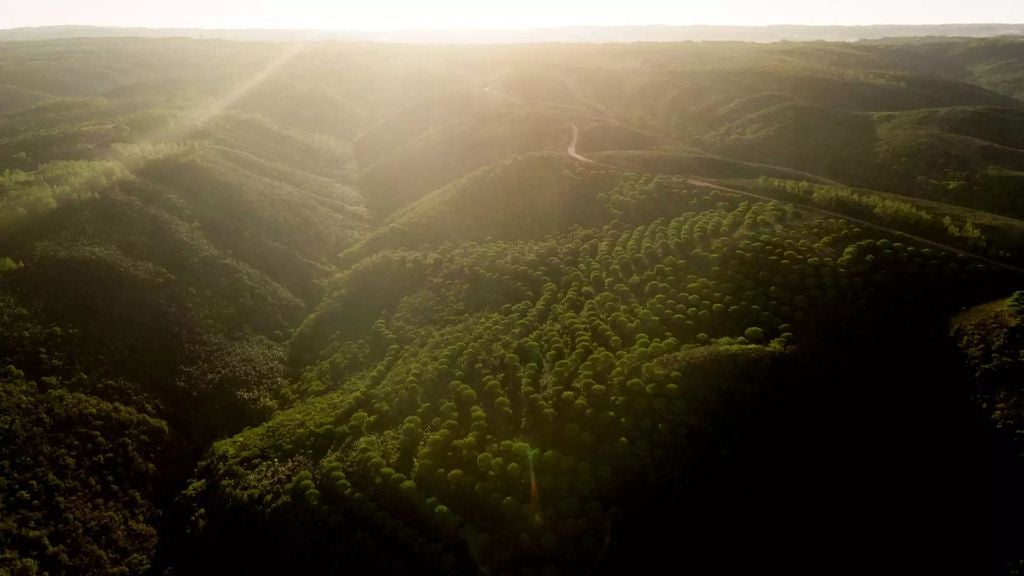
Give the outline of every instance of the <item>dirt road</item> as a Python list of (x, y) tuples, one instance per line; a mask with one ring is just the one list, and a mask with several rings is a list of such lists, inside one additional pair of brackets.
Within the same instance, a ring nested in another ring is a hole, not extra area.
[[(760, 201), (788, 203), (807, 211), (834, 218), (842, 219), (895, 236), (904, 238), (931, 247), (952, 252), (965, 257), (999, 268), (1020, 274), (1024, 274), (1024, 268), (1017, 267), (948, 245), (854, 217), (786, 199), (782, 200), (765, 195), (727, 187), (696, 179), (686, 179), (687, 183), (696, 186), (711, 188), (720, 191), (752, 198)], [(579, 137), (579, 129), (573, 122), (572, 126), (572, 141), (567, 150), (568, 155), (579, 161), (591, 164), (599, 163), (577, 152), (576, 148)]]

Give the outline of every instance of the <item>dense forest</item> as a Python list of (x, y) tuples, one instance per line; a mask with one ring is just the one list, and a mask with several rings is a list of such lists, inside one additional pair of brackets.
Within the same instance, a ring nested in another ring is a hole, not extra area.
[(1024, 568), (1024, 251), (1024, 40), (908, 38), (854, 42), (569, 44), (437, 46), (331, 42), (286, 43), (162, 38), (94, 38), (0, 43), (0, 574), (385, 574), (604, 575), (665, 570), (703, 574), (761, 572), (1019, 574)]

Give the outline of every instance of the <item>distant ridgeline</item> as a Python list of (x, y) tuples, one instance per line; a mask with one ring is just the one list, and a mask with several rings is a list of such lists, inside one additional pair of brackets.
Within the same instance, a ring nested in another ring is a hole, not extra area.
[(575, 42), (601, 43), (618, 42), (667, 42), (712, 41), (768, 42), (791, 41), (850, 41), (883, 38), (950, 37), (981, 38), (1024, 35), (1024, 24), (992, 24), (823, 26), (803, 25), (736, 26), (583, 26), (512, 30), (415, 30), (374, 32), (315, 30), (262, 30), (69, 26), (51, 26), (0, 30), (0, 41), (33, 41), (72, 38), (98, 38), (121, 37), (144, 38), (185, 38), (284, 42), (307, 41), (353, 41), (464, 44)]
[[(0, 574), (615, 574), (664, 570), (699, 573), (875, 571), (880, 564), (904, 573), (1015, 574), (1022, 562), (1020, 323), (1024, 231), (1024, 40), (921, 38), (843, 43), (454, 46), (109, 38), (0, 43)], [(729, 29), (568, 30), (560, 39), (599, 39), (601, 34), (733, 34)], [(109, 30), (76, 29), (0, 31), (0, 40), (103, 35)], [(819, 34), (817, 29), (765, 28), (759, 40)], [(300, 32), (236, 33), (247, 39), (309, 39)], [(959, 35), (1010, 33), (1012, 28), (967, 27)], [(139, 35), (193, 35), (188, 31), (137, 31)]]

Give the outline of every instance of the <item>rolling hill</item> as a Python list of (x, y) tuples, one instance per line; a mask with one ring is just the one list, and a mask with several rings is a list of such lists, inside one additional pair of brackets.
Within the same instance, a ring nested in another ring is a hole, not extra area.
[[(393, 574), (616, 574), (677, 569), (694, 573), (890, 571), (909, 573), (1015, 574), (1024, 558), (1014, 521), (1020, 509), (1016, 337), (1024, 233), (1023, 41), (1013, 38), (893, 38), (857, 42), (545, 44), (472, 46), (107, 37), (0, 43), (0, 574), (388, 573)], [(815, 30), (761, 31), (803, 37)]]

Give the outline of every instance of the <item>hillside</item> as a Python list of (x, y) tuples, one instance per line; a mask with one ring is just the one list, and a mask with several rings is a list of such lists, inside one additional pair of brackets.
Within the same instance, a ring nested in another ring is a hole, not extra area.
[(790, 103), (784, 103), (750, 115), (705, 136), (701, 140), (703, 147), (724, 156), (787, 167), (824, 176), (858, 186), (906, 194), (1018, 217), (1024, 213), (1017, 194), (1019, 176), (1024, 168), (1024, 151), (1014, 129), (1024, 118), (1024, 111), (1004, 108), (952, 107), (872, 114), (856, 113)]
[(955, 318), (952, 327), (953, 335), (959, 342), (977, 383), (979, 403), (998, 430), (1005, 435), (1008, 441), (1018, 444), (1024, 424), (1020, 419), (1024, 414), (1021, 385), (1022, 353), (1024, 349), (1022, 338), (1022, 312), (1024, 308), (1024, 296), (1020, 291), (1010, 298), (986, 304), (964, 312)]
[[(721, 404), (762, 417), (750, 402), (772, 402), (787, 392), (784, 374), (801, 390), (815, 378), (814, 369), (800, 374), (800, 348), (831, 358), (830, 341), (868, 353), (882, 317), (863, 317), (860, 311), (880, 306), (911, 322), (999, 280), (983, 269), (944, 253), (891, 242), (845, 224), (767, 203), (751, 203), (677, 180), (623, 175), (612, 190), (599, 194), (597, 219), (541, 240), (453, 242), (385, 252), (367, 259), (335, 279), (325, 302), (297, 334), (298, 349), (316, 352), (296, 384), (303, 401), (257, 428), (214, 446), (188, 496), (195, 500), (190, 537), (200, 556), (220, 567), (235, 563), (242, 548), (269, 535), (246, 530), (256, 521), (275, 538), (358, 530), (359, 540), (304, 540), (248, 557), (254, 566), (300, 566), (305, 570), (338, 569), (332, 558), (412, 572), (519, 571), (538, 566), (568, 574), (601, 566), (601, 556), (664, 554), (628, 537), (603, 544), (606, 531), (616, 534), (645, 510), (630, 507), (632, 491), (650, 491), (680, 507), (691, 501), (669, 487), (687, 475), (712, 474), (701, 446), (740, 450), (753, 439), (743, 425), (726, 432), (714, 426)], [(926, 303), (919, 287), (939, 280), (955, 288)], [(882, 421), (881, 438), (924, 422)], [(919, 398), (908, 390), (893, 393), (891, 409)], [(691, 554), (682, 564), (698, 568), (715, 555)], [(809, 495), (797, 499), (796, 514), (810, 513)], [(837, 429), (825, 442), (845, 442)], [(959, 540), (968, 535), (942, 522)], [(881, 489), (878, 498), (905, 498)], [(742, 456), (735, 466), (756, 466)], [(653, 480), (641, 470), (658, 470)]]
[(0, 186), (0, 351), (4, 373), (2, 508), (4, 543), (0, 573), (143, 573), (153, 561), (162, 513), (211, 441), (266, 418), (283, 400), (288, 335), (320, 297), (332, 258), (366, 230), (368, 218), (361, 196), (347, 185), (351, 146), (237, 111), (198, 123), (189, 115), (194, 99), (144, 100), (134, 93), (124, 98), (64, 99), (49, 96), (38, 106), (12, 111), (0, 120), (4, 163)]
[(558, 149), (566, 140), (568, 126), (561, 123), (557, 117), (521, 111), (491, 113), (481, 117), (471, 116), (433, 130), (408, 142), (398, 141), (398, 148), (383, 156), (365, 169), (360, 176), (360, 186), (377, 215), (384, 216), (410, 203), (472, 171), (507, 158), (531, 152)]
[[(990, 468), (996, 471), (994, 480), (989, 487), (989, 498), (997, 503), (1000, 511), (996, 519), (1000, 528), (994, 540), (996, 545), (1009, 549), (1023, 536), (1016, 519), (1024, 509), (1024, 500), (1019, 490), (1020, 483), (1024, 478), (1024, 460), (1021, 449), (1024, 425), (1024, 391), (1021, 386), (1021, 371), (1024, 366), (1024, 332), (1022, 328), (1024, 293), (1016, 292), (1012, 297), (984, 304), (960, 313), (951, 324), (951, 332), (970, 371), (974, 389), (974, 399), (979, 415), (987, 423)], [(1020, 569), (1024, 562), (1018, 558), (1010, 565), (1011, 569)]]
[[(1021, 509), (1015, 309), (1023, 277), (1024, 41), (1013, 38), (892, 38), (859, 42), (410, 45), (363, 42), (244, 41), (307, 35), (236, 32), (238, 40), (107, 37), (0, 43), (0, 574), (595, 574), (784, 572), (1015, 574), (1024, 558), (1015, 519)], [(760, 33), (804, 36), (816, 30), (766, 29)]]
[(524, 156), (479, 169), (399, 210), (342, 256), (341, 263), (354, 262), (376, 252), (387, 249), (416, 247), (448, 241), (476, 241), (510, 239), (539, 239), (577, 225), (593, 222), (601, 210), (593, 205), (601, 195), (611, 189), (614, 179), (612, 175), (584, 170), (575, 162), (561, 155), (549, 153)]
[(363, 165), (370, 166), (383, 156), (393, 153), (396, 143), (401, 146), (412, 141), (433, 129), (442, 127), (448, 124), (474, 118), (485, 113), (492, 112), (505, 103), (477, 86), (472, 89), (456, 90), (433, 95), (408, 105), (358, 136), (354, 142), (359, 161)]

